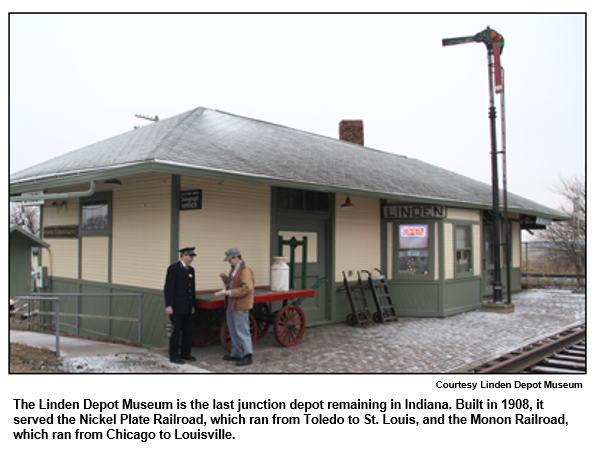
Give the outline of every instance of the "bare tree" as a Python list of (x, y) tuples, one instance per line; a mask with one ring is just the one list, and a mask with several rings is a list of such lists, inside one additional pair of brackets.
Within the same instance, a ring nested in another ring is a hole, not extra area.
[(586, 265), (586, 199), (584, 177), (575, 177), (571, 179), (560, 178), (559, 184), (555, 187), (554, 191), (563, 197), (563, 203), (559, 209), (573, 219), (570, 221), (556, 222), (545, 230), (539, 231), (538, 236), (539, 240), (548, 243), (551, 248), (560, 257), (572, 262), (576, 272), (578, 287), (583, 287), (583, 281), (585, 277)]
[(37, 235), (40, 229), (39, 214), (39, 206), (24, 206), (20, 203), (10, 203), (10, 224), (19, 226), (35, 235)]

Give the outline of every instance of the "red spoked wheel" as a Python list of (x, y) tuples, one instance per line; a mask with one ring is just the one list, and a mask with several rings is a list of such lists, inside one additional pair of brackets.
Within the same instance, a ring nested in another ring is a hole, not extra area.
[[(221, 342), (226, 351), (230, 353), (231, 349), (231, 342), (232, 342), (226, 319), (225, 319), (220, 329), (220, 336)], [(249, 312), (249, 327), (252, 340), (252, 344), (255, 344), (257, 337), (257, 332), (258, 328), (257, 323), (253, 315)]]
[(301, 340), (304, 334), (306, 326), (305, 316), (301, 308), (294, 305), (290, 305), (280, 310), (277, 316), (275, 317), (273, 326), (276, 340), (282, 345), (286, 347), (291, 347), (297, 345)]
[(257, 324), (257, 339), (264, 337), (268, 332), (270, 328), (272, 320), (270, 304), (266, 303), (259, 303), (255, 304), (251, 312), (256, 320)]
[(192, 340), (193, 344), (199, 347), (206, 347), (214, 343), (219, 337), (221, 322), (221, 317), (219, 313), (214, 310), (196, 309), (193, 318), (193, 329)]

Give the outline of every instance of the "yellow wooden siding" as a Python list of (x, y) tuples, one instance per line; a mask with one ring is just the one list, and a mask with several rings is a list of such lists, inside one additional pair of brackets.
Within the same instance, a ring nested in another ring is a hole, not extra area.
[(169, 264), (170, 246), (171, 176), (163, 174), (146, 175), (122, 178), (122, 185), (113, 187), (112, 232), (112, 283), (144, 287), (154, 289), (163, 289), (166, 270)]
[(481, 225), (473, 225), (473, 274), (477, 276), (481, 274), (481, 265), (482, 267), (481, 258), (481, 252), (482, 248), (481, 237)]
[(202, 189), (202, 209), (185, 211), (180, 212), (180, 247), (196, 247), (197, 256), (193, 264), (196, 271), (196, 290), (213, 290), (221, 287), (220, 273), (227, 273), (230, 265), (224, 261), (225, 251), (234, 247), (239, 248), (244, 259), (254, 272), (256, 285), (270, 285), (270, 248), (271, 186), (232, 181), (223, 181), (216, 179), (181, 177), (181, 190)]
[(444, 223), (444, 238), (445, 260), (445, 279), (453, 279), (455, 275), (454, 268), (454, 262), (455, 258), (454, 253), (454, 225), (451, 223)]
[[(79, 198), (72, 198), (74, 199), (55, 200), (57, 201), (47, 200), (43, 207), (43, 227), (50, 226), (74, 226), (79, 224)], [(57, 207), (51, 204), (57, 202)]]
[(336, 198), (335, 267), (335, 280), (339, 282), (343, 281), (342, 271), (349, 277), (348, 271), (352, 270), (355, 278), (357, 270), (367, 270), (371, 271), (375, 268), (380, 268), (381, 264), (380, 221), (380, 203), (379, 199), (356, 196), (351, 198), (356, 207), (352, 209), (340, 209), (339, 206), (345, 202), (346, 196), (340, 193)]
[(475, 221), (480, 221), (480, 211), (476, 210), (463, 209), (457, 208), (447, 208), (447, 220), (452, 220)]
[[(48, 267), (49, 276), (71, 278), (78, 278), (78, 238), (72, 238), (50, 239), (44, 237), (42, 233), (42, 239), (51, 245), (49, 249), (42, 249), (42, 265)], [(79, 198), (71, 198), (73, 199), (56, 200), (56, 207), (52, 205), (55, 201), (47, 200), (42, 207), (42, 228), (50, 226), (77, 226), (79, 223)], [(72, 191), (82, 190), (84, 186), (74, 188)]]
[(78, 239), (43, 239), (50, 245), (50, 249), (42, 249), (42, 265), (48, 267), (49, 276), (71, 278), (77, 279), (78, 275)]
[(108, 282), (108, 248), (109, 237), (82, 237), (82, 279), (85, 280), (106, 283)]

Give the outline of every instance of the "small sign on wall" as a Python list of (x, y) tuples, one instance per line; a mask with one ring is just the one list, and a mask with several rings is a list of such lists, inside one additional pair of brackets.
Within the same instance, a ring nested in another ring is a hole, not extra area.
[(446, 218), (446, 206), (432, 205), (386, 205), (383, 209), (383, 218), (416, 219), (429, 219), (427, 218), (439, 219)]
[(78, 234), (79, 226), (49, 226), (43, 228), (43, 236), (45, 239), (68, 238), (77, 238)]
[(190, 190), (186, 191), (180, 191), (180, 210), (193, 210), (202, 208), (202, 190)]

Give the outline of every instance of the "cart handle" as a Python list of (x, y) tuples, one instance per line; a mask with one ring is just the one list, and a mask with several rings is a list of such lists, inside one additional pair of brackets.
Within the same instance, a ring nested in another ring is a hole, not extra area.
[[(321, 286), (327, 282), (328, 282), (328, 278), (324, 277), (320, 278), (319, 278), (317, 282), (310, 288), (315, 291)], [(298, 307), (304, 299), (308, 297), (305, 297), (297, 299), (290, 304)], [(285, 300), (285, 304), (286, 302), (288, 300)]]

